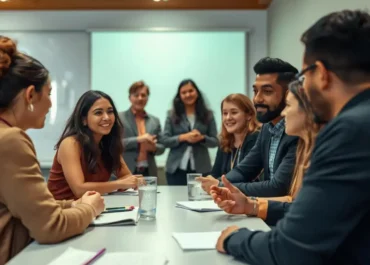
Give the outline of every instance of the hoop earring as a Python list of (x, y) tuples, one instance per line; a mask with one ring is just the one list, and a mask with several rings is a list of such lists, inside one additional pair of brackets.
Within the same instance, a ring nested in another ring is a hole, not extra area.
[(29, 103), (28, 109), (31, 113), (32, 112), (34, 111), (34, 107), (32, 103), (30, 105)]

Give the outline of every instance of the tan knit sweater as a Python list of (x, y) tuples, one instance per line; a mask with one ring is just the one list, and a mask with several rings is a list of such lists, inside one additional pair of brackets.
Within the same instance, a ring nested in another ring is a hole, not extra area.
[(57, 243), (75, 235), (83, 233), (94, 217), (94, 210), (92, 206), (85, 204), (79, 204), (75, 207), (71, 208), (72, 201), (56, 201), (48, 189), (41, 172), (39, 163), (36, 157), (34, 146), (30, 138), (21, 129), (14, 127), (10, 127), (0, 121), (0, 265), (4, 264), (29, 244), (33, 238), (40, 243)]

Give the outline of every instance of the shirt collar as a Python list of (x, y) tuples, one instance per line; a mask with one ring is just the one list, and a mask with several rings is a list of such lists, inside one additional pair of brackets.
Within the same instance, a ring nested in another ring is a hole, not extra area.
[(270, 132), (272, 136), (276, 136), (280, 135), (284, 132), (285, 128), (285, 119), (281, 119), (275, 126), (271, 123), (273, 122), (269, 122), (268, 125), (269, 132)]
[(138, 112), (132, 108), (131, 107), (131, 111), (135, 117), (139, 117), (146, 118), (147, 116), (147, 114), (145, 110), (142, 112)]

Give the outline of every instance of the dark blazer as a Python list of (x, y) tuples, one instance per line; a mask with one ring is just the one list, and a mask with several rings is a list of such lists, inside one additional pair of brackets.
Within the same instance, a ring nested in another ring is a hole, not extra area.
[[(370, 162), (370, 88), (355, 97), (347, 103), (338, 115), (322, 129), (317, 138), (313, 152), (310, 167), (304, 177), (302, 187), (297, 197), (292, 204), (282, 204), (280, 208), (287, 213), (270, 232), (253, 232), (245, 229), (232, 235), (227, 241), (226, 248), (228, 253), (244, 260), (251, 265), (263, 264), (268, 265), (335, 265), (370, 265)], [(276, 210), (277, 203), (272, 207)]]
[[(231, 152), (223, 152), (221, 148), (219, 147), (217, 152), (215, 161), (212, 170), (211, 175), (215, 178), (219, 178), (223, 175), (227, 173), (231, 170), (231, 166), (232, 154)], [(241, 148), (239, 157), (236, 158), (235, 162), (234, 167), (236, 167), (238, 163), (238, 161), (240, 161), (248, 154), (255, 144), (259, 134), (259, 131), (257, 131), (253, 133), (248, 135), (244, 140)]]
[[(255, 145), (246, 157), (232, 170), (225, 176), (233, 183), (244, 193), (249, 196), (269, 197), (284, 196), (288, 194), (295, 165), (296, 149), (298, 138), (296, 137), (289, 136), (283, 133), (277, 151), (274, 162), (274, 178), (270, 179), (269, 160), (269, 155), (271, 134), (266, 123), (262, 128)], [(258, 177), (262, 169), (264, 170), (264, 181), (249, 183)]]
[[(175, 124), (171, 116), (172, 111), (169, 111), (167, 117), (163, 133), (161, 138), (161, 142), (166, 147), (171, 148), (166, 163), (166, 171), (172, 174), (179, 168), (181, 160), (185, 151), (190, 144), (186, 142), (179, 142), (178, 138), (180, 134), (186, 133), (190, 131), (190, 126), (185, 114), (180, 120), (179, 124)], [(205, 136), (205, 139), (201, 142), (191, 145), (193, 146), (193, 150), (195, 165), (195, 169), (197, 173), (209, 174), (212, 168), (208, 148), (213, 148), (218, 146), (219, 142), (217, 136), (217, 130), (216, 123), (212, 114), (209, 124), (205, 124), (196, 119), (194, 129), (196, 129)]]
[[(139, 148), (140, 146), (137, 140), (138, 132), (134, 114), (132, 113), (131, 109), (124, 112), (120, 112), (119, 115), (124, 127), (122, 141), (124, 146), (124, 150), (123, 157), (127, 165), (131, 172), (135, 172), (134, 171), (136, 167), (136, 162), (139, 152)], [(156, 153), (148, 152), (148, 160), (149, 168), (148, 166), (149, 175), (153, 176), (157, 176), (157, 167), (154, 155), (160, 155), (164, 153), (165, 148), (160, 142), (161, 127), (160, 122), (158, 118), (149, 114), (146, 115), (145, 122), (146, 132), (153, 135), (157, 135), (158, 142), (156, 145)]]

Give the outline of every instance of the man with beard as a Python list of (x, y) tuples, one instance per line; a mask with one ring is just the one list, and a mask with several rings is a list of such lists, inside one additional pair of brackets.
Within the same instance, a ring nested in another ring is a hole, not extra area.
[[(254, 66), (254, 70), (257, 76), (253, 86), (254, 92), (254, 96), (253, 100), (257, 111), (257, 119), (264, 124), (255, 145), (246, 157), (234, 168), (225, 177), (248, 196), (271, 197), (284, 196), (288, 194), (295, 164), (295, 157), (297, 141), (297, 137), (289, 136), (285, 134), (285, 121), (281, 115), (282, 110), (285, 108), (285, 99), (288, 85), (299, 71), (290, 64), (279, 59), (266, 57), (262, 59)], [(202, 188), (209, 193), (211, 185), (222, 185), (221, 179), (216, 179), (211, 176), (199, 178), (202, 183)], [(258, 177), (263, 169), (264, 181), (252, 182)]]
[[(268, 211), (275, 211), (279, 208), (287, 213), (270, 232), (252, 231), (234, 226), (223, 231), (217, 243), (218, 251), (230, 254), (252, 265), (262, 264), (267, 265), (368, 265), (370, 261), (370, 191), (370, 68), (370, 14), (366, 12), (344, 10), (346, 11), (332, 13), (322, 18), (304, 33), (301, 40), (305, 45), (303, 69), (297, 76), (297, 82), (301, 82), (314, 111), (318, 122), (327, 123), (318, 136), (312, 155), (311, 164), (304, 177), (302, 188), (293, 203), (269, 202)], [(237, 202), (232, 197), (229, 189), (213, 187), (211, 192), (220, 200), (235, 206)]]
[(137, 82), (133, 83), (129, 89), (129, 99), (131, 103), (130, 109), (124, 112), (119, 113), (119, 116), (123, 124), (124, 129), (123, 132), (124, 133), (123, 138), (124, 150), (123, 157), (128, 167), (132, 173), (147, 176), (157, 176), (157, 168), (154, 156), (162, 154), (165, 149), (163, 145), (159, 143), (157, 138), (161, 132), (160, 122), (158, 118), (145, 112), (145, 107), (148, 101), (149, 95), (149, 87), (142, 81)]

